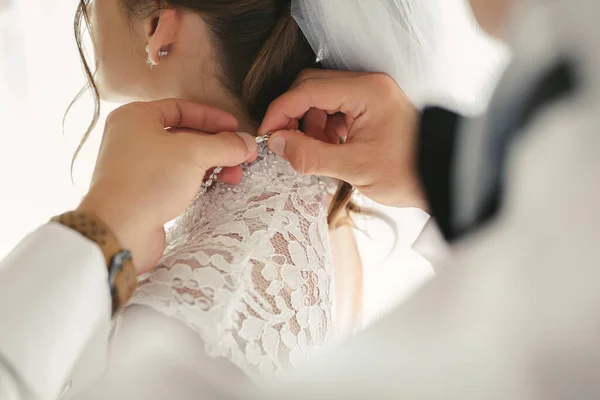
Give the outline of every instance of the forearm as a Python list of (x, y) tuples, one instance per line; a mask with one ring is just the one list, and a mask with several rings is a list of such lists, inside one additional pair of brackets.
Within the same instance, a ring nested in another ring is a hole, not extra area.
[(60, 393), (82, 351), (99, 326), (106, 325), (110, 317), (111, 300), (107, 282), (108, 277), (105, 260), (101, 251), (97, 246), (76, 232), (57, 224), (49, 224), (40, 228), (22, 241), (5, 260), (0, 263), (0, 326), (0, 353), (4, 361), (34, 398), (56, 398)]

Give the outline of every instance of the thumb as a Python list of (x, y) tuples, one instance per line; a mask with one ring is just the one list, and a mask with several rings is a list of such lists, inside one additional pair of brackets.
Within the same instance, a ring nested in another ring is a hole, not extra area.
[(267, 146), (276, 154), (290, 162), (292, 166), (298, 173), (306, 175), (318, 175), (327, 176), (338, 179), (345, 180), (352, 174), (348, 173), (352, 170), (351, 161), (352, 144), (329, 144), (306, 135), (298, 131), (277, 131), (270, 139)]
[(257, 145), (254, 138), (249, 133), (226, 133), (200, 136), (202, 143), (199, 153), (201, 158), (200, 162), (208, 168), (215, 167), (234, 167), (246, 162), (253, 161), (257, 155)]

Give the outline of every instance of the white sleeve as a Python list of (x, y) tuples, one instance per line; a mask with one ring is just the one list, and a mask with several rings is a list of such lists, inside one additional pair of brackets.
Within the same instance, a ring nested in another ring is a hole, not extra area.
[(108, 273), (102, 252), (95, 244), (72, 230), (55, 223), (51, 223), (42, 227), (24, 239), (0, 265), (0, 326), (5, 327), (0, 330), (0, 360), (6, 363), (34, 399), (58, 398), (73, 368), (89, 341), (100, 328), (109, 326), (111, 301), (107, 283)]

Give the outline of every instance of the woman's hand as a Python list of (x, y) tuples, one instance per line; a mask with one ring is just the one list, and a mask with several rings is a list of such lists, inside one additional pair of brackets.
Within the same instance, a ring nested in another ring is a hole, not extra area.
[[(278, 130), (270, 139), (268, 145), (271, 150), (288, 160), (299, 173), (313, 175), (324, 175), (343, 180), (351, 184), (367, 197), (385, 205), (426, 208), (426, 203), (416, 171), (416, 143), (419, 112), (391, 78), (382, 74), (357, 73), (322, 70), (308, 70), (303, 72), (289, 91), (272, 103), (260, 128), (260, 134)], [(295, 131), (302, 118), (304, 134)]]
[(220, 180), (238, 184), (242, 174), (239, 164), (253, 160), (257, 153), (255, 141), (250, 135), (243, 133), (217, 133), (222, 132), (236, 132), (238, 125), (236, 119), (228, 113), (209, 107), (181, 100), (169, 99), (148, 103), (133, 103), (115, 110), (108, 118), (90, 190), (79, 209), (92, 213), (103, 220), (113, 231), (123, 246), (132, 251), (134, 264), (139, 273), (145, 272), (154, 266), (164, 251), (165, 239), (163, 226), (185, 210), (198, 192), (207, 171), (216, 166), (233, 167), (224, 170)]

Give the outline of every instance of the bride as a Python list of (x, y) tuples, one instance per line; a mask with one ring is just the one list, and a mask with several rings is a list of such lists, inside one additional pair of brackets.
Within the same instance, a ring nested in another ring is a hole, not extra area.
[[(328, 238), (325, 190), (319, 179), (299, 176), (289, 166), (261, 146), (257, 161), (246, 169), (243, 182), (236, 186), (216, 184), (196, 201), (169, 232), (167, 250), (159, 264), (151, 273), (141, 276), (132, 304), (150, 308), (182, 323), (200, 336), (195, 341), (203, 344), (208, 356), (226, 358), (250, 376), (268, 377), (278, 370), (287, 369), (306, 355), (308, 349), (326, 344), (333, 336), (331, 281), (332, 261)], [(153, 1), (99, 0), (91, 3), (87, 9), (98, 59), (97, 86), (103, 99), (119, 101), (152, 100), (168, 97), (191, 99), (229, 112), (237, 118), (240, 130), (254, 134), (269, 104), (289, 87), (302, 69), (316, 66), (316, 56), (291, 16), (290, 1), (171, 1), (158, 5)], [(136, 308), (131, 308), (124, 317), (135, 314)]]
[[(339, 330), (351, 330), (358, 325), (360, 310), (355, 301), (360, 296), (361, 266), (355, 242), (334, 228), (349, 229), (349, 216), (357, 207), (350, 201), (353, 189), (342, 183), (335, 194), (329, 195), (330, 182), (300, 175), (262, 145), (255, 162), (240, 169), (227, 170), (227, 181), (242, 181), (237, 187), (215, 182), (201, 194), (168, 232), (166, 251), (159, 265), (140, 276), (137, 292), (112, 329), (106, 372), (101, 379), (82, 378), (69, 393), (70, 398), (191, 398), (200, 398), (229, 389), (239, 389), (249, 378), (258, 381), (294, 367), (314, 349), (329, 344)], [(385, 72), (392, 76), (418, 106), (435, 81), (429, 67), (435, 62), (435, 41), (425, 40), (436, 27), (425, 8), (407, 0), (364, 1), (220, 0), (81, 0), (76, 21), (77, 39), (81, 49), (81, 20), (89, 22), (98, 67), (95, 76), (84, 62), (90, 84), (98, 98), (117, 102), (148, 101), (170, 97), (189, 99), (227, 111), (237, 118), (240, 131), (255, 133), (270, 103), (289, 88), (302, 70), (321, 67), (319, 61), (332, 68)], [(301, 121), (282, 128), (297, 129), (335, 141), (344, 134), (326, 127), (327, 114), (312, 110)], [(350, 35), (349, 26), (364, 26), (360, 36)], [(78, 368), (85, 376), (85, 359)], [(427, 21), (416, 27), (413, 21)]]

